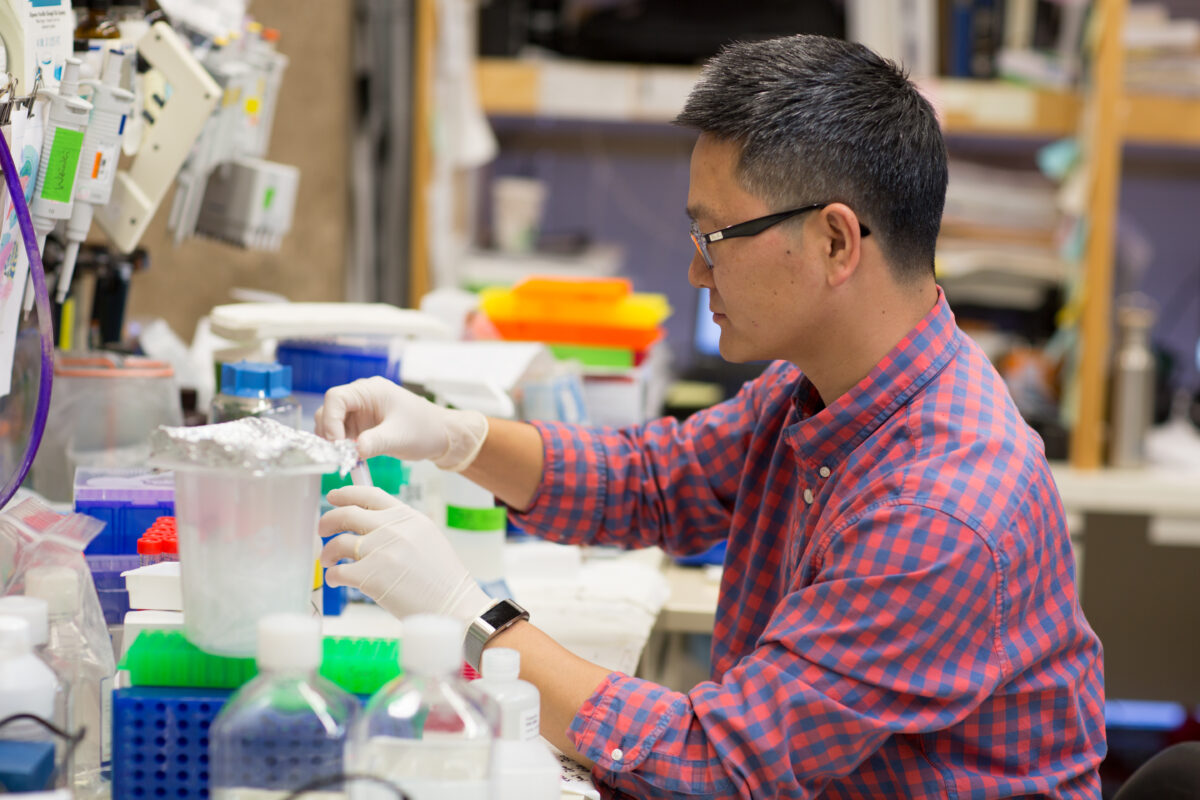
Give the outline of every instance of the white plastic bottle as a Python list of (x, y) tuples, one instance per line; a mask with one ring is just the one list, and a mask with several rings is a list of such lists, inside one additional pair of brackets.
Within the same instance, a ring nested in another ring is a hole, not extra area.
[(500, 736), (493, 749), (493, 800), (556, 800), (561, 796), (559, 763), (539, 737), (540, 699), (538, 690), (533, 684), (519, 679), (520, 653), (516, 650), (495, 647), (484, 650), (481, 658), (482, 678), (473, 684), (495, 701), (500, 716)]
[[(40, 598), (18, 595), (0, 596), (0, 615), (20, 617), (29, 624), (31, 638), (34, 654), (49, 666), (50, 662), (45, 652), (48, 641), (48, 603)], [(53, 715), (51, 721), (65, 730), (68, 724), (67, 709), (67, 694), (65, 689), (56, 677), (56, 690)]]
[[(324, 653), (319, 620), (302, 614), (272, 614), (258, 621), (257, 656), (258, 676), (238, 690), (221, 710), (210, 729), (210, 792), (214, 800), (281, 798), (315, 779), (343, 774), (343, 755), (348, 731), (358, 712), (358, 700), (317, 673)], [(315, 796), (332, 795), (335, 787), (322, 787)]]
[(48, 605), (48, 640), (43, 653), (67, 693), (68, 728), (73, 732), (85, 727), (85, 737), (75, 750), (73, 770), (73, 789), (77, 800), (106, 797), (110, 792), (111, 770), (111, 695), (114, 672), (111, 653), (96, 653), (79, 624), (81, 600), (79, 578), (75, 571), (65, 566), (32, 567), (26, 574), (26, 596), (44, 599)]
[[(0, 720), (18, 714), (31, 714), (47, 721), (52, 719), (56, 694), (59, 689), (58, 681), (52, 669), (33, 653), (29, 623), (24, 618), (0, 614)], [(48, 789), (53, 770), (56, 748), (52, 733), (32, 720), (19, 720), (0, 727), (0, 748), (23, 747), (20, 757), (35, 770), (39, 780), (46, 781), (37, 789)]]
[[(404, 619), (402, 657), (405, 674), (380, 689), (369, 701), (365, 712), (353, 726), (347, 749), (347, 765), (355, 774), (365, 774), (397, 784), (412, 800), (490, 800), (490, 761), (495, 727), (485, 698), (457, 677), (462, 661), (463, 627), (451, 619), (430, 615), (416, 615)], [(391, 799), (395, 795), (374, 783), (359, 781), (350, 785), (351, 800)]]
[[(50, 669), (50, 662), (45, 652), (48, 639), (48, 604), (40, 598), (17, 595), (0, 597), (0, 616), (18, 617), (28, 622), (34, 654)], [(65, 688), (55, 675), (54, 707), (50, 721), (63, 730), (68, 729), (68, 696)], [(55, 747), (56, 788), (69, 788), (73, 765), (67, 758), (69, 751), (60, 740)]]
[(482, 678), (476, 683), (477, 687), (495, 701), (500, 715), (500, 739), (522, 741), (537, 740), (540, 735), (540, 699), (538, 690), (533, 684), (519, 679), (520, 663), (520, 653), (514, 649), (494, 647), (484, 650), (481, 658)]

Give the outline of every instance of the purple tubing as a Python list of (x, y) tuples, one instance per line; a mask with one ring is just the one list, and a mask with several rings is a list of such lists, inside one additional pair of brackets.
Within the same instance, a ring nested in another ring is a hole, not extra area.
[(5, 182), (13, 202), (28, 259), (34, 286), (38, 325), (41, 341), (42, 361), (38, 399), (29, 439), (19, 468), (0, 490), (0, 508), (8, 503), (28, 473), (42, 439), (49, 409), (53, 376), (53, 338), (49, 300), (43, 269), (29, 210), (6, 139), (0, 130), (0, 166), (3, 170)]

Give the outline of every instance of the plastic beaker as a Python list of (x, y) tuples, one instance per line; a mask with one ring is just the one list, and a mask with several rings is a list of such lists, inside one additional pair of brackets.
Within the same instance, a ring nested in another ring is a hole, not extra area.
[(314, 542), (318, 521), (321, 473), (328, 470), (328, 465), (263, 472), (175, 464), (175, 501), (185, 635), (189, 641), (208, 653), (245, 658), (254, 654), (258, 619), (274, 612), (312, 613), (311, 598), (314, 581)]
[(183, 420), (178, 388), (172, 368), (164, 362), (102, 353), (83, 356), (61, 355), (56, 359), (54, 388), (46, 431), (30, 473), (31, 486), (49, 500), (69, 503), (72, 499), (73, 479), (76, 467), (131, 467), (143, 465), (150, 452), (149, 437), (158, 425), (181, 425)]

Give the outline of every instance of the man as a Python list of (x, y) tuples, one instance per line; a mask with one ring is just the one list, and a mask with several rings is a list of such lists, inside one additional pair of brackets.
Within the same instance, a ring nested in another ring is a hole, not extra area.
[[(1064, 514), (1038, 439), (1020, 419), (1002, 382), (980, 350), (959, 331), (934, 279), (933, 258), (947, 180), (945, 147), (932, 108), (897, 69), (861, 46), (810, 35), (729, 46), (708, 65), (677, 121), (700, 131), (691, 162), (688, 213), (697, 250), (688, 269), (691, 284), (708, 289), (725, 359), (778, 361), (734, 398), (681, 423), (667, 419), (620, 431), (500, 420), (435, 407), (380, 378), (332, 389), (318, 418), (318, 431), (329, 437), (355, 436), (364, 457), (384, 452), (461, 471), (505, 501), (522, 528), (554, 540), (662, 547), (670, 553), (693, 553), (729, 541), (714, 632), (712, 680), (681, 694), (577, 659), (511, 610), (485, 644), (520, 650), (523, 676), (541, 689), (545, 738), (589, 765), (608, 796), (781, 798), (1010, 797), (1100, 798), (1097, 766), (1105, 753), (1100, 645), (1080, 611)], [(434, 525), (379, 492), (350, 488), (329, 494), (336, 508), (321, 521), (322, 534), (357, 531), (330, 542), (324, 561), (357, 556), (358, 563), (331, 569), (334, 580), (362, 587), (395, 614), (439, 611), (489, 632), (498, 618)]]

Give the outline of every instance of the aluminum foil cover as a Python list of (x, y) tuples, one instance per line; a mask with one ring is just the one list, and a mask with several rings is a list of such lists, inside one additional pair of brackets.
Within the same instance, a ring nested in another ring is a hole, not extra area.
[(289, 427), (269, 418), (247, 417), (232, 421), (192, 427), (175, 427), (161, 426), (151, 434), (151, 460), (158, 464), (174, 466), (245, 470), (259, 472), (286, 471), (306, 468), (316, 471), (347, 473), (357, 462), (357, 452), (354, 442), (348, 439), (331, 442), (310, 433)]

